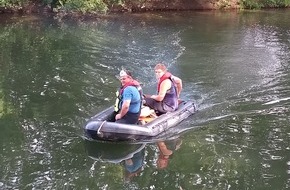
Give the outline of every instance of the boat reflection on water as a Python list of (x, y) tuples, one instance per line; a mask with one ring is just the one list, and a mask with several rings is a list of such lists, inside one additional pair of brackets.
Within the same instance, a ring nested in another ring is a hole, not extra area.
[(85, 143), (85, 147), (89, 157), (95, 161), (112, 163), (117, 164), (119, 163), (123, 165), (124, 169), (124, 180), (127, 181), (131, 181), (131, 179), (139, 174), (142, 170), (143, 164), (144, 164), (145, 150), (146, 143), (140, 144), (117, 143), (100, 142), (94, 141), (90, 141), (86, 140)]
[[(178, 150), (182, 142), (180, 138), (177, 138), (166, 141), (161, 141), (153, 143), (132, 144), (126, 143), (111, 143), (105, 142), (91, 141), (85, 140), (85, 147), (89, 157), (94, 160), (100, 162), (106, 162), (110, 163), (121, 164), (124, 168), (124, 179), (126, 182), (131, 181), (135, 177), (139, 175), (143, 171), (144, 167), (144, 160), (155, 160), (154, 163), (146, 163), (149, 165), (155, 166), (158, 170), (167, 168), (172, 154), (177, 150)], [(152, 156), (157, 156), (156, 159), (150, 157)], [(157, 155), (155, 153), (157, 149)]]
[(118, 163), (119, 163), (125, 160), (133, 157), (135, 153), (137, 153), (144, 149), (146, 145), (145, 143), (141, 144), (118, 143), (111, 143), (105, 142), (91, 141), (85, 140), (85, 147), (87, 151), (89, 157), (95, 160), (103, 162)]

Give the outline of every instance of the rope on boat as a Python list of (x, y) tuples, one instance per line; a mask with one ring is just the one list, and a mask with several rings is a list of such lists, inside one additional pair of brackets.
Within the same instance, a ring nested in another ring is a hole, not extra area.
[(197, 110), (195, 105), (192, 106), (194, 107), (193, 110), (189, 109), (186, 110), (188, 111), (192, 114), (194, 114)]
[(107, 120), (103, 121), (97, 131), (97, 134), (100, 136), (102, 136), (102, 132), (100, 132), (101, 129), (106, 122), (106, 121)]

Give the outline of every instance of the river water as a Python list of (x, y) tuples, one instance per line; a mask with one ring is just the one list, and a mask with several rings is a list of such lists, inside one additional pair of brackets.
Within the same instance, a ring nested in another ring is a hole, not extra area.
[[(167, 189), (205, 189), (258, 190), (289, 189), (290, 183), (289, 111), (290, 89), (289, 61), (290, 55), (290, 10), (269, 10), (248, 12), (179, 12), (114, 15), (110, 18), (87, 20), (62, 20), (32, 16), (1, 16), (0, 21), (0, 77), (0, 141), (1, 148), (0, 189)], [(165, 143), (174, 153), (168, 157), (161, 155), (155, 142), (135, 144), (92, 142), (83, 139), (82, 126), (94, 114), (113, 104), (116, 89), (119, 83), (115, 76), (122, 67), (131, 70), (136, 78), (142, 82), (146, 93), (154, 93), (156, 84), (153, 71), (154, 65), (160, 61), (164, 62), (172, 73), (182, 78), (184, 86), (181, 97), (193, 100), (198, 108), (198, 112), (174, 128)]]

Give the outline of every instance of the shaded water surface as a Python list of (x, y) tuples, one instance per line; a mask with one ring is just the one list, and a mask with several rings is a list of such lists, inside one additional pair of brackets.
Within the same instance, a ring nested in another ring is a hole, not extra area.
[[(59, 21), (49, 18), (10, 16), (0, 18), (0, 124), (1, 128), (0, 139), (0, 189), (193, 189), (288, 189), (290, 184), (289, 128), (290, 80), (289, 74), (290, 42), (290, 11), (274, 11), (244, 12), (201, 12), (161, 13), (122, 15), (107, 19), (82, 21)], [(182, 94), (182, 99), (193, 99), (200, 111), (170, 131), (167, 145), (174, 153), (169, 157), (161, 154), (156, 143), (133, 144), (119, 143), (89, 142), (82, 138), (82, 127), (86, 120), (99, 111), (113, 104), (115, 91), (119, 84), (115, 76), (122, 67), (128, 68), (143, 83), (145, 91), (152, 93), (156, 90), (153, 68), (157, 61), (165, 62), (171, 72), (183, 79), (184, 87)]]

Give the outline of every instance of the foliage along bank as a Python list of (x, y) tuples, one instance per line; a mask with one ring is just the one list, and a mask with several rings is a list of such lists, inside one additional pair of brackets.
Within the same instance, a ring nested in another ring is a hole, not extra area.
[(290, 7), (290, 0), (0, 0), (0, 13), (7, 12), (22, 12), (26, 13), (35, 12), (67, 12), (90, 13), (97, 13), (120, 12), (141, 12), (158, 10), (162, 11), (171, 10), (202, 10), (225, 9), (250, 9), (273, 8), (279, 8)]

